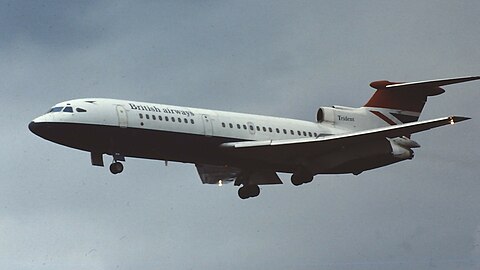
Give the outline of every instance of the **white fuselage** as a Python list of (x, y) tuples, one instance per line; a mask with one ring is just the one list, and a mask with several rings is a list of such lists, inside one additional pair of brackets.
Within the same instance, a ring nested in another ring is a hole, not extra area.
[[(108, 99), (94, 98), (90, 99), (79, 99), (62, 102), (54, 106), (51, 111), (33, 120), (37, 128), (33, 132), (48, 140), (67, 146), (90, 152), (96, 156), (104, 154), (175, 161), (199, 164), (208, 164), (222, 166), (248, 167), (257, 166), (269, 167), (276, 171), (293, 172), (299, 162), (306, 162), (297, 160), (287, 160), (277, 161), (275, 157), (259, 160), (254, 157), (235, 157), (223, 152), (220, 146), (225, 143), (243, 141), (276, 141), (307, 138), (318, 138), (329, 135), (346, 133), (367, 127), (386, 125), (380, 119), (373, 117), (363, 108), (355, 109), (342, 107), (322, 123), (276, 117), (193, 108), (143, 102)], [(332, 168), (317, 167), (312, 159), (309, 169), (315, 173), (329, 173)], [(336, 169), (330, 172), (353, 172), (353, 170), (347, 169)], [(369, 146), (365, 144), (365, 149), (355, 148), (355, 151), (366, 152)], [(338, 154), (332, 153), (334, 159), (339, 159)], [(334, 163), (342, 164), (351, 160), (342, 161)], [(318, 160), (324, 163), (324, 157)], [(386, 152), (392, 151), (388, 146)]]

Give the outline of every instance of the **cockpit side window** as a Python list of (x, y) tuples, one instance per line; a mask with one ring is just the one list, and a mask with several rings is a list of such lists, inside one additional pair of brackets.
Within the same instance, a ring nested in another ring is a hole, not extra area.
[(87, 112), (85, 109), (81, 108), (77, 107), (79, 108), (76, 108), (76, 111), (79, 112)]
[(54, 107), (52, 108), (51, 108), (49, 112), (58, 112), (63, 111), (61, 110), (65, 107)]
[(63, 112), (68, 112), (73, 113), (73, 108), (69, 106), (68, 106), (64, 108)]

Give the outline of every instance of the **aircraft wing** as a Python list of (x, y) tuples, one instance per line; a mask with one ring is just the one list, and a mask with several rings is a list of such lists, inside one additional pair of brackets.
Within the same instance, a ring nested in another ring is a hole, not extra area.
[(253, 158), (259, 158), (263, 160), (285, 160), (302, 157), (306, 158), (324, 153), (350, 145), (378, 141), (387, 138), (392, 138), (404, 136), (438, 127), (455, 123), (470, 119), (470, 118), (458, 116), (450, 116), (441, 118), (379, 128), (349, 133), (328, 136), (317, 138), (307, 138), (283, 140), (252, 141), (223, 143), (222, 147), (229, 149), (234, 153), (247, 155)]

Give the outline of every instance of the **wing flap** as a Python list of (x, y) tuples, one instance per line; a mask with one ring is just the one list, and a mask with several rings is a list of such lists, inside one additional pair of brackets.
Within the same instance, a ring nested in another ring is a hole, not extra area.
[[(201, 164), (195, 164), (198, 173), (201, 179), (203, 184), (223, 184), (235, 181), (236, 184), (236, 185), (243, 184), (247, 184), (243, 182), (248, 181), (248, 184), (265, 185), (278, 184), (282, 184), (282, 182), (274, 170), (258, 170), (252, 169), (242, 170), (237, 168), (226, 166), (220, 166)], [(239, 177), (240, 179), (239, 183), (236, 181)]]
[(201, 164), (195, 164), (198, 173), (201, 179), (203, 184), (219, 184), (220, 182), (225, 183), (234, 181), (238, 176), (241, 172), (240, 170), (235, 168), (222, 166), (217, 166)]

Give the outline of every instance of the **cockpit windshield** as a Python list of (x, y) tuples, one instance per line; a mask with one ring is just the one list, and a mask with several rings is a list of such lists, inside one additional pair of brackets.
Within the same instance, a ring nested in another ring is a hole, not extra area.
[(68, 112), (73, 113), (73, 108), (70, 106), (68, 106), (64, 108), (63, 112)]
[(58, 112), (63, 111), (61, 110), (65, 107), (54, 107), (52, 108), (51, 108), (49, 112)]
[[(48, 113), (57, 112), (62, 112), (73, 113), (74, 111), (73, 107), (69, 106), (65, 106), (67, 107), (54, 107), (49, 110)], [(78, 107), (74, 110), (77, 112), (83, 113), (88, 111), (82, 108)]]

